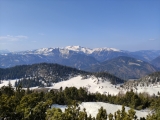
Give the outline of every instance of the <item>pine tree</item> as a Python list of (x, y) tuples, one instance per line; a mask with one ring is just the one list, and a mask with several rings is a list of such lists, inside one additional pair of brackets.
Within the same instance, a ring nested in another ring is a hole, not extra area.
[(128, 113), (129, 119), (133, 120), (132, 119), (136, 120), (137, 118), (136, 113), (135, 115), (136, 111), (135, 113), (134, 109), (130, 109), (129, 111), (128, 109)]
[(100, 120), (107, 119), (107, 113), (105, 109), (104, 110), (102, 106), (98, 111), (98, 113), (96, 117), (96, 120)]
[(109, 120), (113, 120), (113, 114), (110, 113), (108, 116)]

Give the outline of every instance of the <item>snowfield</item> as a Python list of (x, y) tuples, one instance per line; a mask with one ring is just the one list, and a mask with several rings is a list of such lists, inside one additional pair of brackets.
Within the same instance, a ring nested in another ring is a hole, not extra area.
[[(15, 82), (19, 80), (20, 79), (15, 79), (17, 80), (2, 80), (0, 86), (0, 88), (4, 86), (8, 86), (8, 85), (10, 81), (10, 85), (11, 84), (13, 88), (15, 88), (14, 85), (15, 87)], [(31, 87), (30, 89), (32, 90), (33, 89), (37, 89), (38, 87), (39, 86), (35, 87)], [(28, 88), (22, 88), (26, 90)]]
[[(114, 114), (114, 112), (115, 112), (122, 109), (122, 106), (121, 105), (117, 105), (101, 102), (82, 102), (79, 106), (82, 111), (84, 107), (85, 108), (88, 115), (92, 114), (91, 115), (92, 117), (96, 117), (96, 116), (98, 112), (98, 108), (99, 110), (102, 106), (105, 110), (106, 108), (107, 114), (111, 113)], [(136, 114), (138, 118), (142, 117), (146, 117), (149, 113), (149, 111), (147, 110), (140, 111), (136, 110), (135, 109), (136, 113)], [(50, 107), (53, 108), (53, 107), (55, 108), (59, 108), (64, 112), (67, 107), (66, 105), (62, 105), (54, 104)], [(125, 110), (127, 113), (130, 108), (129, 107), (125, 107)]]
[(100, 78), (98, 79), (94, 77), (91, 77), (87, 79), (83, 79), (81, 76), (77, 76), (77, 77), (72, 78), (66, 81), (58, 82), (60, 83), (55, 83), (53, 87), (55, 89), (59, 89), (61, 87), (65, 88), (66, 87), (73, 87), (73, 86), (78, 88), (83, 87), (87, 88), (89, 92), (94, 93), (98, 92), (102, 94), (105, 93), (107, 93), (108, 95), (108, 93), (116, 95), (119, 91), (116, 87), (115, 89), (115, 85), (112, 85), (109, 80), (104, 81), (101, 79)]
[(10, 82), (12, 86), (16, 86), (15, 85), (16, 80), (2, 80), (0, 86), (1, 87), (10, 85), (9, 84), (9, 82)]
[[(125, 89), (121, 87), (119, 86), (121, 85), (115, 85), (111, 84), (109, 80), (104, 80), (100, 78), (97, 78), (93, 76), (86, 79), (79, 75), (79, 76), (74, 77), (68, 80), (59, 82), (57, 83), (53, 83), (53, 86), (46, 88), (55, 89), (60, 89), (58, 88), (63, 87), (63, 90), (66, 87), (74, 87), (78, 88), (83, 87), (87, 88), (88, 92), (93, 93), (99, 92), (99, 93), (103, 94), (107, 94), (116, 95), (120, 92), (122, 93), (126, 93), (126, 92), (131, 90), (129, 89)], [(134, 92), (138, 93), (142, 93), (144, 92), (149, 94), (151, 95), (155, 94), (156, 96), (159, 91), (160, 93), (160, 83), (155, 84), (157, 85), (152, 85), (141, 87), (143, 86), (137, 86), (137, 89), (133, 88)], [(8, 80), (3, 80), (1, 84), (0, 83), (0, 87), (5, 86), (7, 86), (9, 82)], [(16, 81), (17, 80), (18, 81), (20, 79), (13, 80), (9, 80), (13, 87), (14, 86)], [(34, 89), (39, 87), (32, 87), (34, 88), (30, 88), (30, 89)]]
[[(108, 93), (112, 95), (116, 95), (120, 92), (122, 93), (126, 93), (126, 92), (131, 90), (129, 89), (125, 89), (120, 87), (120, 85), (115, 85), (111, 84), (109, 80), (105, 80), (105, 82), (103, 79), (99, 78), (98, 79), (95, 77), (91, 77), (87, 79), (82, 79), (81, 75), (76, 77), (72, 78), (66, 81), (58, 82), (60, 83), (55, 83), (52, 88), (57, 89), (59, 89), (61, 87), (65, 88), (66, 87), (73, 87), (73, 86), (78, 88), (83, 87), (87, 88), (90, 93), (94, 93), (98, 92), (102, 94), (108, 94)], [(149, 87), (143, 86), (145, 87), (139, 86), (137, 86), (137, 89), (131, 88), (135, 91), (133, 92), (142, 93), (147, 92), (148, 94), (152, 95), (155, 94), (156, 96), (159, 91), (160, 93), (160, 85), (158, 82), (157, 85), (147, 86)]]
[(133, 65), (140, 66), (142, 65), (136, 63), (130, 62), (129, 61), (129, 65)]

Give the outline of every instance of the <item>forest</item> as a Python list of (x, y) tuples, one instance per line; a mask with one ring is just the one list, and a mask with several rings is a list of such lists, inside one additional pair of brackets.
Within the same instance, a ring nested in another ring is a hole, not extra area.
[[(160, 120), (160, 97), (155, 95), (156, 96), (151, 96), (146, 93), (142, 93), (138, 94), (133, 92), (132, 90), (127, 92), (125, 93), (127, 94), (121, 93), (120, 92), (117, 96), (109, 95), (111, 94), (106, 95), (98, 93), (89, 93), (86, 88), (81, 88), (77, 89), (76, 87), (64, 88), (61, 87), (59, 90), (54, 90), (54, 89), (47, 92), (36, 92), (29, 89), (24, 90), (21, 85), (19, 85), (14, 89), (10, 83), (8, 86), (3, 86), (0, 90), (0, 119), (5, 120), (3, 119), (12, 120), (134, 120)], [(114, 114), (108, 113), (102, 106), (98, 111), (96, 117), (92, 117), (91, 115), (87, 115), (85, 109), (81, 111), (78, 105), (82, 102), (103, 102), (122, 105), (122, 110), (118, 110)], [(134, 109), (140, 110), (146, 108), (150, 108), (153, 112), (153, 114), (151, 115), (146, 116), (146, 118), (138, 118), (136, 117)], [(57, 108), (51, 108), (52, 103), (53, 104), (68, 105), (68, 109), (67, 107), (64, 112)], [(126, 112), (124, 106), (128, 106), (132, 109)]]
[(20, 84), (24, 87), (34, 87), (38, 86), (43, 87), (49, 87), (53, 84), (51, 83), (56, 83), (58, 82), (67, 80), (76, 76), (80, 75), (84, 78), (82, 79), (87, 79), (87, 77), (94, 76), (98, 78), (103, 78), (104, 80), (108, 79), (112, 84), (115, 84), (124, 83), (124, 80), (106, 72), (102, 72), (94, 73), (88, 72), (65, 66), (57, 64), (49, 63), (38, 63), (40, 64), (26, 65), (21, 65), (9, 68), (5, 68), (5, 69), (0, 68), (0, 84), (2, 80), (9, 80), (16, 79), (15, 87), (16, 87)]

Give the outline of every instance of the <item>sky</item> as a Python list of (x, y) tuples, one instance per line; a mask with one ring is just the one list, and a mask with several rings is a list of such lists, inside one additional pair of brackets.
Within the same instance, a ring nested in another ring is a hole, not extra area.
[(115, 48), (122, 50), (134, 51), (141, 50), (160, 50), (160, 0), (0, 0), (0, 50), (6, 49), (12, 51), (16, 51), (31, 50), (35, 49), (53, 47), (51, 48), (68, 46), (77, 45), (89, 48), (98, 48), (102, 47)]

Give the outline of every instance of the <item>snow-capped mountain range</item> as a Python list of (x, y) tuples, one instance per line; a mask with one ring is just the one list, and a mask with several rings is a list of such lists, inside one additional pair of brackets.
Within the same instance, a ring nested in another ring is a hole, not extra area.
[(78, 46), (65, 46), (67, 47), (59, 48), (42, 48), (34, 50), (25, 51), (17, 52), (15, 53), (22, 54), (39, 54), (48, 55), (55, 54), (53, 53), (57, 50), (59, 50), (61, 54), (67, 54), (70, 52), (68, 51), (72, 51), (74, 52), (87, 54), (90, 55), (88, 54), (93, 54), (94, 52), (111, 51), (120, 52), (122, 51), (114, 48), (96, 48), (92, 49), (84, 47)]
[[(152, 63), (152, 60), (159, 56), (160, 56), (160, 50), (147, 50), (132, 52), (127, 51), (123, 50), (119, 50), (114, 48), (94, 48), (94, 49), (78, 46), (65, 46), (67, 47), (59, 48), (44, 48), (33, 50), (32, 50), (17, 52), (1, 53), (0, 56), (0, 68), (5, 68), (14, 66), (19, 65), (28, 64), (26, 65), (37, 63), (45, 63), (43, 62), (50, 63), (55, 63), (73, 67), (83, 70), (88, 70), (88, 68), (91, 68), (96, 65), (101, 65), (101, 63), (106, 62), (111, 59), (121, 57), (119, 56), (124, 56), (134, 58), (138, 60), (144, 61), (147, 62)], [(140, 63), (136, 63), (134, 64), (138, 64)], [(113, 63), (116, 64), (116, 63), (117, 62)], [(155, 71), (154, 69), (153, 73)], [(149, 66), (151, 65), (150, 63)]]
[[(42, 48), (34, 50), (30, 50), (17, 52), (10, 52), (6, 50), (4, 50), (8, 52), (0, 52), (0, 54), (4, 55), (11, 54), (19, 54), (23, 55), (28, 54), (43, 55), (47, 56), (52, 55), (56, 55), (54, 54), (58, 53), (63, 56), (69, 55), (75, 53), (79, 53), (95, 57), (97, 57), (98, 62), (99, 61), (103, 61), (113, 58), (109, 56), (111, 54), (116, 53), (115, 57), (124, 55), (125, 57), (126, 55), (131, 56), (138, 57), (146, 61), (150, 61), (154, 59), (159, 56), (160, 56), (160, 50), (143, 50), (139, 51), (131, 52), (125, 50), (121, 50), (114, 48), (106, 48), (108, 47), (100, 48), (93, 48), (93, 49), (85, 47), (77, 46), (65, 46), (67, 47), (59, 48), (60, 47), (54, 48)], [(99, 57), (100, 57), (103, 56), (103, 58), (98, 58)], [(104, 56), (106, 56), (107, 54), (107, 57)], [(114, 59), (114, 56), (113, 57)]]

